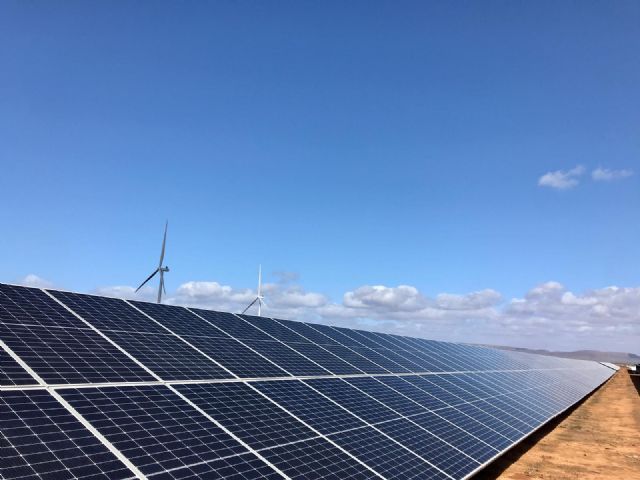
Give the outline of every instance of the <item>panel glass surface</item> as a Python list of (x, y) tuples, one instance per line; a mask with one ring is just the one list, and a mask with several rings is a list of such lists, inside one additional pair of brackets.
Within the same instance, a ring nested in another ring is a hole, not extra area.
[(51, 290), (50, 293), (95, 327), (101, 330), (119, 330), (152, 333), (168, 333), (164, 328), (129, 305), (122, 299), (111, 298)]
[(273, 340), (273, 338), (251, 325), (234, 314), (193, 308), (189, 309), (234, 338), (242, 339), (263, 340)]
[(306, 380), (304, 383), (310, 386), (340, 405), (355, 415), (369, 423), (376, 423), (400, 417), (400, 415), (376, 400), (350, 385), (342, 379), (317, 379), (315, 380)]
[(243, 378), (280, 377), (286, 377), (291, 375), (249, 348), (237, 341), (231, 338), (201, 337), (184, 336), (185, 340), (192, 344), (236, 375)]
[(148, 475), (149, 478), (155, 480), (174, 480), (195, 479), (218, 480), (273, 480), (285, 478), (278, 473), (255, 455), (251, 453), (247, 453), (204, 463), (199, 463), (189, 466), (161, 472), (157, 474)]
[(118, 459), (86, 428), (75, 418), (52, 396), (44, 390), (30, 390), (28, 391), (5, 391), (0, 394), (0, 477), (7, 480), (21, 479), (38, 480), (60, 480), (89, 478), (99, 480), (134, 478), (133, 473)]
[(0, 322), (15, 324), (36, 325), (51, 327), (76, 328), (89, 328), (87, 325), (39, 289), (0, 284)]
[(228, 337), (223, 331), (203, 320), (184, 307), (132, 301), (135, 306), (178, 335)]
[(48, 328), (35, 326), (0, 324), (0, 338), (32, 369), (49, 384), (97, 383), (156, 380), (153, 377), (105, 339), (92, 330), (76, 329)]
[(277, 341), (268, 341), (244, 340), (243, 343), (291, 374), (295, 376), (308, 376), (329, 375), (332, 373), (323, 368), (282, 343)]
[(449, 477), (432, 466), (418, 456), (369, 426), (364, 428), (331, 435), (330, 439), (376, 471), (385, 478), (401, 480), (408, 479), (448, 479)]
[(35, 384), (37, 383), (29, 373), (25, 370), (8, 354), (3, 350), (0, 349), (0, 385), (24, 385)]
[(61, 390), (60, 394), (144, 474), (151, 474), (171, 469), (207, 462), (225, 457), (248, 452), (245, 448), (168, 388), (163, 386), (146, 386), (142, 387), (117, 387), (70, 389)]
[(175, 388), (204, 411), (253, 448), (259, 449), (311, 438), (318, 435), (284, 410), (244, 383), (219, 383), (217, 384), (195, 384), (177, 385)]
[(231, 374), (227, 372), (211, 360), (174, 335), (168, 334), (147, 334), (118, 331), (106, 331), (105, 333), (116, 343), (153, 372), (164, 380), (189, 380), (234, 378)]
[(320, 438), (305, 441), (261, 451), (260, 453), (269, 461), (291, 478), (297, 480), (360, 480), (380, 478), (327, 440)]
[(253, 382), (252, 385), (287, 410), (323, 434), (332, 433), (348, 429), (362, 427), (366, 424), (340, 406), (310, 388), (301, 381), (272, 381), (270, 382)]
[(425, 412), (425, 408), (419, 404), (401, 394), (372, 377), (346, 378), (347, 383), (359, 389), (388, 407), (401, 414), (406, 416)]

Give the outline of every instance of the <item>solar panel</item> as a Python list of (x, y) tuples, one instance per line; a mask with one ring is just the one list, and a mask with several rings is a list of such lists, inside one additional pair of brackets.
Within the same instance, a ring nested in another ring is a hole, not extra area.
[(104, 331), (109, 337), (157, 375), (164, 380), (188, 380), (233, 378), (233, 376), (204, 355), (193, 348), (190, 344), (171, 334), (147, 334), (134, 332), (116, 331)]
[(145, 476), (168, 470), (174, 470), (248, 452), (243, 446), (166, 387), (162, 386), (131, 386), (127, 387), (114, 387), (71, 389), (60, 390), (62, 397), (67, 401), (137, 467)]
[(536, 355), (290, 321), (0, 284), (0, 416), (1, 479), (132, 478), (139, 472), (153, 480), (195, 478), (273, 479), (283, 477), (353, 479), (465, 478), (598, 387), (616, 372), (611, 365)]
[(365, 423), (347, 410), (301, 382), (297, 381), (283, 381), (255, 382), (253, 386), (290, 412), (323, 434), (333, 433), (348, 429), (363, 427)]
[(318, 435), (294, 417), (244, 383), (221, 383), (217, 384), (192, 384), (180, 385), (175, 388), (253, 448), (260, 449), (311, 438)]
[(368, 465), (385, 478), (410, 479), (448, 479), (449, 476), (432, 465), (407, 448), (402, 446), (387, 436), (371, 427), (366, 427), (335, 434), (328, 436), (331, 440)]
[(0, 386), (7, 385), (24, 385), (35, 384), (37, 383), (33, 377), (15, 360), (7, 353), (0, 349)]
[(7, 480), (20, 479), (76, 479), (87, 478), (107, 480), (133, 478), (133, 473), (55, 399), (45, 390), (28, 390), (26, 391), (0, 391), (0, 433), (0, 477)]
[(49, 384), (77, 383), (95, 383), (156, 380), (153, 377), (110, 343), (92, 330), (77, 329), (49, 328), (37, 326), (4, 324), (0, 324), (0, 339), (34, 370), (42, 378)]
[(261, 454), (292, 479), (307, 480), (323, 479), (330, 480), (360, 480), (380, 478), (346, 453), (324, 439), (320, 438), (313, 439), (261, 451)]

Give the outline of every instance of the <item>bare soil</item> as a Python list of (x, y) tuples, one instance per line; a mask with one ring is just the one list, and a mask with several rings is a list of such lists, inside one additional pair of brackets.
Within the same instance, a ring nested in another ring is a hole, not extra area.
[(540, 479), (551, 480), (640, 480), (640, 376), (630, 376), (624, 366), (604, 385), (582, 402), (541, 429), (479, 473), (473, 480), (505, 479), (520, 480)]

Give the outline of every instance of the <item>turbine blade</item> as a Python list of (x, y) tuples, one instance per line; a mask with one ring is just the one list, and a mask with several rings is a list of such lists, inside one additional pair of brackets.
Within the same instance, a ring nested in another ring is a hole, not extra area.
[(164, 289), (164, 272), (160, 269), (159, 268), (160, 274), (160, 280), (158, 289), (157, 302), (157, 303), (161, 303), (162, 297), (162, 293)]
[(160, 260), (159, 264), (159, 268), (162, 267), (163, 262), (165, 254), (166, 241), (168, 225), (168, 221), (167, 219), (165, 226), (164, 234), (161, 252)]
[(160, 269), (156, 269), (152, 274), (148, 276), (146, 280), (140, 284), (140, 286), (134, 291), (137, 292), (148, 282), (158, 273)]
[(243, 314), (259, 300), (257, 297), (242, 311), (242, 315)]

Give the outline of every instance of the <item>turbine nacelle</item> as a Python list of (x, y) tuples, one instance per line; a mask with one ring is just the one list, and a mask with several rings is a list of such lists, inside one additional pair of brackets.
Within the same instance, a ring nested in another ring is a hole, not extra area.
[(161, 303), (163, 292), (166, 296), (166, 291), (164, 283), (164, 273), (169, 272), (169, 266), (163, 266), (163, 262), (165, 253), (167, 231), (168, 225), (168, 220), (165, 225), (165, 229), (164, 234), (160, 259), (158, 267), (148, 276), (146, 280), (141, 283), (139, 287), (134, 291), (137, 292), (158, 273), (160, 274), (160, 278), (157, 299), (157, 303)]

